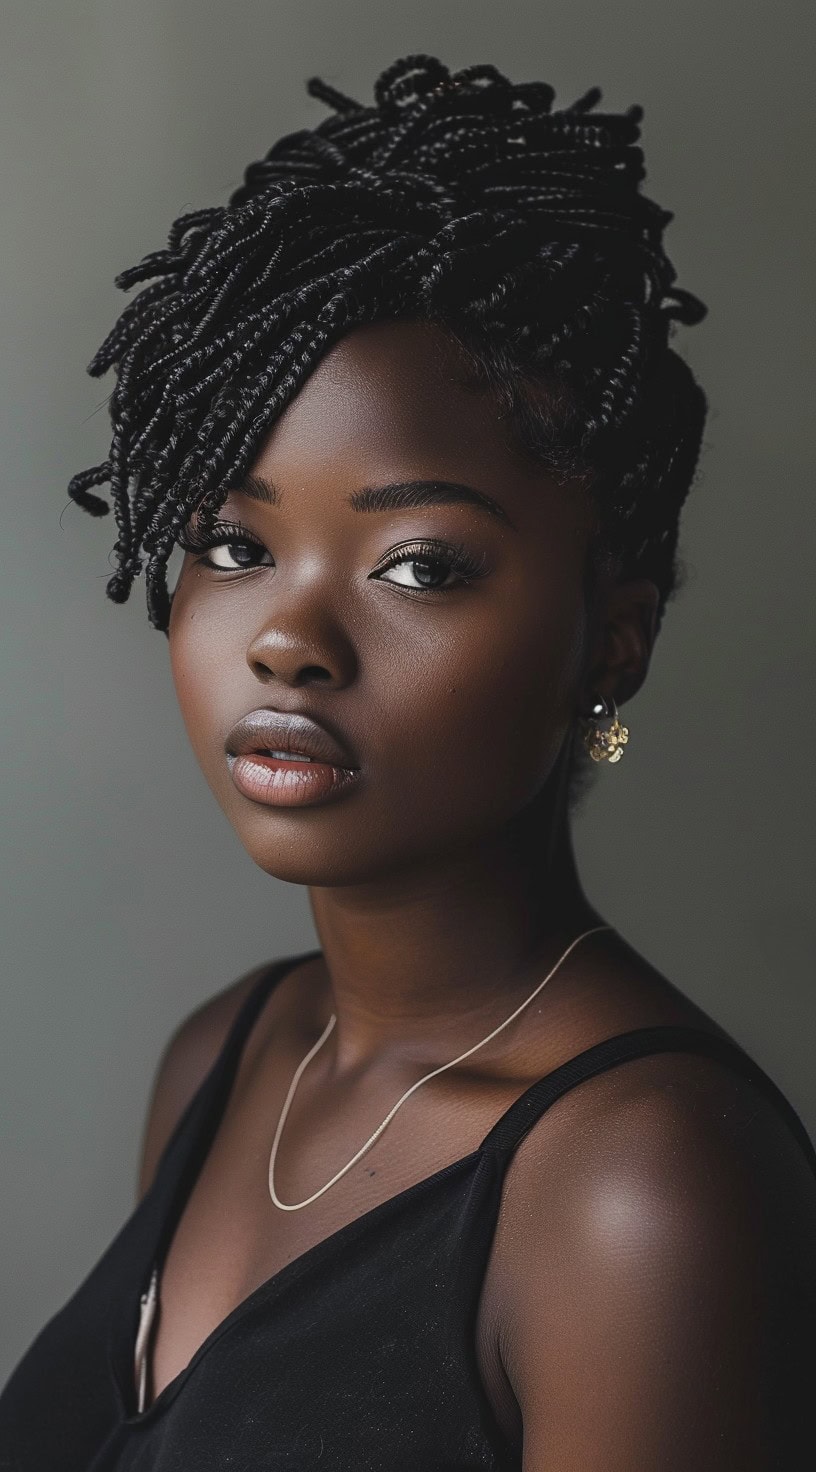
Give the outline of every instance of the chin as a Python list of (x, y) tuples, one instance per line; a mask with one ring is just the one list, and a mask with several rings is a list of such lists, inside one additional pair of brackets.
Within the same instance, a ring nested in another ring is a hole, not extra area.
[(262, 846), (251, 846), (245, 842), (246, 850), (258, 867), (271, 877), (281, 881), (306, 887), (327, 888), (369, 884), (376, 880), (382, 880), (388, 872), (383, 866), (361, 856), (356, 859), (346, 851), (333, 852), (324, 848), (320, 851), (301, 849), (295, 844), (285, 845), (282, 849), (269, 844)]
[(383, 835), (367, 834), (367, 842), (361, 844), (359, 824), (350, 824), (346, 818), (331, 829), (307, 828), (302, 812), (294, 821), (282, 824), (275, 819), (274, 826), (261, 822), (250, 831), (250, 825), (235, 826), (238, 836), (253, 862), (268, 875), (284, 882), (318, 888), (333, 888), (379, 884), (421, 868), (450, 846), (450, 835), (439, 836), (438, 848), (427, 834), (413, 848), (402, 833), (403, 842), (399, 850), (394, 850), (395, 825), (391, 825)]

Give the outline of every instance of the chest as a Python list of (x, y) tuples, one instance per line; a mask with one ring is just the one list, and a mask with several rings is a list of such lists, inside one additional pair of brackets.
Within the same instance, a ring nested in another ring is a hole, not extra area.
[[(272, 1202), (268, 1188), (269, 1132), (252, 1129), (252, 1110), (225, 1117), (172, 1233), (155, 1289), (142, 1304), (135, 1371), (142, 1406), (152, 1405), (227, 1328), (232, 1339), (264, 1312), (274, 1318), (275, 1300), (296, 1301), (315, 1341), (325, 1338), (330, 1316), (336, 1331), (345, 1317), (349, 1336), (380, 1347), (375, 1374), (381, 1373), (384, 1353), (392, 1358), (388, 1376), (403, 1374), (406, 1393), (419, 1375), (433, 1377), (435, 1362), (453, 1375), (457, 1364), (476, 1366), (477, 1387), (512, 1446), (520, 1442), (520, 1416), (497, 1351), (501, 1311), (487, 1233), (480, 1265), (477, 1246), (463, 1257), (462, 1244), (470, 1241), (468, 1218), (475, 1210), (474, 1187), (479, 1170), (472, 1118), (468, 1135), (437, 1134), (429, 1161), (425, 1134), (421, 1151), (410, 1128), (394, 1133), (387, 1149), (374, 1147), (338, 1183), (301, 1210), (283, 1211)], [(283, 1202), (297, 1201), (316, 1188), (314, 1162), (309, 1164), (310, 1183), (296, 1170), (276, 1169), (275, 1188)], [(337, 1168), (337, 1151), (326, 1150), (320, 1166), (326, 1181)], [(480, 1214), (482, 1235), (489, 1212)]]

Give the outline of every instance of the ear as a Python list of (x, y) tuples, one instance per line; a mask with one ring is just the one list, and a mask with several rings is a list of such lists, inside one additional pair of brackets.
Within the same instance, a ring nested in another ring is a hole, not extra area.
[(646, 578), (622, 582), (612, 583), (600, 593), (595, 608), (584, 675), (580, 690), (583, 710), (588, 711), (596, 696), (611, 697), (619, 707), (637, 692), (645, 680), (656, 635), (657, 613), (660, 595), (656, 584)]

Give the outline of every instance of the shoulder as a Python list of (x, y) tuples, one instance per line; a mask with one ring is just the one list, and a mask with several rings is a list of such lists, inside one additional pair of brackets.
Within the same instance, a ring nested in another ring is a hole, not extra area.
[(215, 1061), (241, 1006), (257, 981), (272, 963), (266, 962), (238, 978), (195, 1009), (182, 1020), (165, 1044), (155, 1072), (143, 1135), (137, 1189), (137, 1200), (141, 1200), (152, 1182), (158, 1161), (181, 1115)]
[(640, 1466), (762, 1469), (800, 1464), (776, 1459), (783, 1442), (801, 1456), (816, 1369), (812, 1326), (816, 1312), (816, 1177), (788, 1121), (758, 1087), (722, 1061), (696, 1054), (664, 1054), (637, 1059), (584, 1082), (557, 1101), (522, 1140), (508, 1168), (494, 1246), (502, 1362), (522, 1414), (531, 1472), (626, 1465), (626, 1448), (637, 1447)]

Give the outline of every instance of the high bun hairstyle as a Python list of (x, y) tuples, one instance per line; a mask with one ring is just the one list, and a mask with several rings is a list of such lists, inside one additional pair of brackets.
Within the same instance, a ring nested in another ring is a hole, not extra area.
[(689, 368), (669, 345), (674, 322), (697, 323), (706, 313), (701, 301), (678, 287), (661, 239), (671, 215), (641, 193), (640, 106), (617, 115), (595, 111), (602, 94), (595, 88), (563, 110), (553, 109), (554, 89), (542, 82), (512, 83), (492, 65), (473, 65), (453, 73), (437, 58), (414, 54), (396, 61), (376, 79), (373, 105), (365, 106), (313, 77), (306, 90), (333, 110), (318, 126), (284, 135), (246, 174), (226, 205), (187, 212), (173, 223), (166, 246), (115, 278), (122, 290), (141, 285), (88, 366), (92, 377), (117, 368), (109, 406), (113, 433), (108, 459), (71, 479), (71, 499), (95, 516), (111, 508), (89, 489), (107, 482), (118, 529), (118, 568), (105, 587), (112, 601), (125, 602), (144, 564), (150, 623), (167, 634), (170, 606), (165, 569), (177, 537), (195, 510), (202, 530), (210, 529), (228, 492), (251, 464), (265, 436), (323, 355), (353, 327), (381, 319), (421, 319), (445, 328), (460, 345), (474, 382), (498, 396), (519, 449), (558, 475), (584, 478), (599, 506), (599, 543), (625, 576), (649, 576), (660, 588), (659, 618), (675, 585), (678, 517), (696, 472), (707, 403)]

